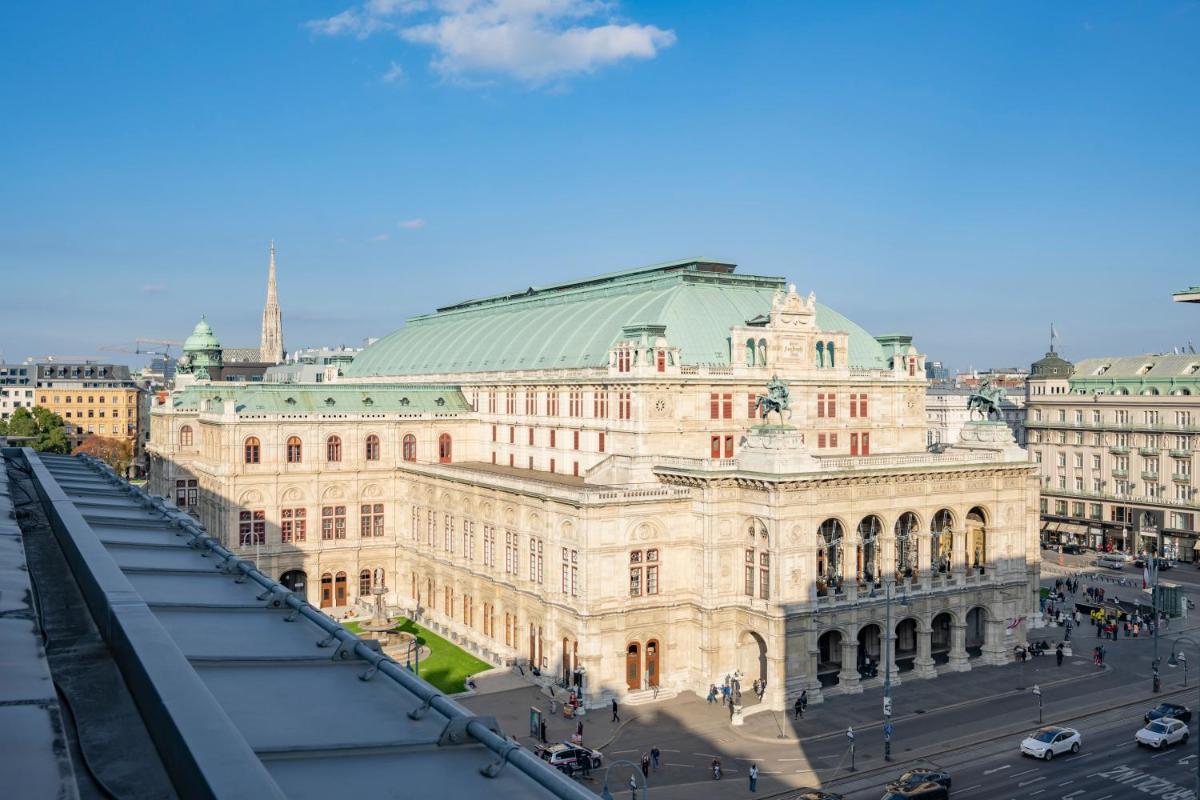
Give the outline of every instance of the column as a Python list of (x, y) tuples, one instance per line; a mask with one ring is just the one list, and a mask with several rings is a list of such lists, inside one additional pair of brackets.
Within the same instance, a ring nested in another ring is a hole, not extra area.
[(784, 658), (776, 657), (768, 657), (767, 666), (767, 689), (762, 702), (769, 708), (776, 710), (786, 710), (786, 701), (788, 696), (786, 663)]
[(912, 674), (917, 678), (926, 679), (936, 677), (935, 663), (931, 654), (931, 629), (917, 629), (917, 650)]
[(885, 532), (881, 534), (879, 546), (879, 572), (882, 579), (886, 581), (893, 579), (897, 572), (896, 549), (896, 541), (892, 532)]
[(996, 620), (990, 619), (985, 622), (986, 639), (982, 647), (982, 660), (984, 664), (993, 665), (1002, 665), (1006, 663), (1008, 650), (1005, 640), (1006, 621), (1002, 619)]
[(970, 666), (965, 646), (966, 624), (956, 622), (951, 624), (951, 642), (948, 666), (951, 671), (970, 671)]
[(952, 543), (951, 562), (950, 574), (954, 576), (959, 584), (961, 584), (965, 575), (965, 569), (967, 537), (968, 536), (966, 526), (960, 531), (954, 531)]
[(930, 583), (933, 571), (930, 567), (931, 559), (931, 535), (927, 532), (922, 532), (917, 535), (917, 545), (916, 568), (920, 577), (920, 588), (926, 591), (930, 590)]
[(819, 650), (814, 648), (808, 651), (806, 659), (807, 665), (805, 671), (803, 688), (807, 689), (808, 695), (809, 704), (818, 704), (824, 702), (822, 686), (818, 674)]
[(842, 665), (838, 676), (839, 680), (839, 687), (844, 693), (851, 694), (861, 693), (862, 689), (860, 677), (858, 670), (858, 644), (857, 639), (844, 639), (841, 644), (842, 650)]

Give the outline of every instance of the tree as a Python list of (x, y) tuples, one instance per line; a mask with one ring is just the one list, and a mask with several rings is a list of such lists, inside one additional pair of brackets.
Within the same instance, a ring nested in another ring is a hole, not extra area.
[(120, 476), (125, 476), (131, 463), (133, 455), (132, 443), (128, 440), (111, 438), (92, 435), (88, 437), (74, 450), (74, 454), (84, 453), (104, 461)]
[(9, 438), (22, 437), (28, 441), (13, 443), (24, 445), (38, 451), (65, 454), (70, 453), (70, 446), (62, 418), (46, 409), (36, 405), (31, 412), (23, 407), (17, 408), (7, 421), (6, 434)]

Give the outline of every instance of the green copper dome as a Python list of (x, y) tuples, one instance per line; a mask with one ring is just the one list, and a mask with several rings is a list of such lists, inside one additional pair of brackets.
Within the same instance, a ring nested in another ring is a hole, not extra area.
[(184, 342), (183, 352), (221, 350), (221, 345), (207, 321), (204, 315)]
[[(643, 324), (665, 325), (667, 341), (680, 349), (683, 364), (728, 364), (730, 359), (729, 328), (769, 313), (775, 292), (787, 290), (783, 278), (734, 274), (734, 264), (701, 259), (667, 263), (455, 304), (408, 320), (404, 327), (366, 348), (345, 370), (346, 377), (393, 376), (606, 366), (609, 347), (621, 337), (623, 326)], [(849, 333), (848, 365), (855, 367), (887, 368), (882, 346), (865, 330), (829, 308), (817, 304), (816, 323), (821, 329)]]

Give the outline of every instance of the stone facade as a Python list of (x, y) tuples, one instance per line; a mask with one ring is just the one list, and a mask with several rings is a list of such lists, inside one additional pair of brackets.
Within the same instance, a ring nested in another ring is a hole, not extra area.
[[(989, 434), (942, 453), (925, 453), (923, 357), (905, 336), (870, 338), (857, 326), (822, 329), (815, 298), (787, 291), (777, 279), (749, 279), (762, 304), (754, 315), (714, 303), (701, 323), (725, 330), (725, 358), (697, 364), (686, 355), (706, 332), (620, 319), (593, 363), (552, 369), (454, 371), (455, 363), (485, 357), (459, 350), (421, 370), (389, 371), (369, 347), (336, 384), (239, 386), (202, 383), (170, 397), (152, 413), (152, 491), (189, 501), (189, 482), (196, 482), (193, 511), (207, 528), (287, 582), (304, 582), (311, 602), (333, 609), (355, 602), (383, 568), (392, 604), (497, 662), (528, 661), (561, 678), (582, 666), (589, 697), (638, 695), (650, 686), (702, 692), (731, 672), (766, 678), (768, 707), (781, 708), (805, 687), (816, 702), (828, 691), (861, 691), (860, 660), (896, 646), (896, 678), (933, 677), (937, 666), (967, 670), (975, 657), (995, 664), (1025, 631), (1006, 637), (1007, 624), (1037, 611), (1038, 552), (1036, 472), (1010, 438)], [(728, 265), (670, 268), (580, 284), (578, 313), (561, 313), (559, 288), (544, 290), (547, 305), (572, 325), (586, 324), (588, 303), (633, 290), (644, 308), (663, 292), (745, 290)], [(777, 424), (762, 429), (752, 402), (774, 374), (789, 384), (791, 408)], [(438, 313), (461, 316), (464, 331), (486, 324), (478, 315), (542, 301), (531, 293)], [(306, 539), (296, 540), (296, 511), (304, 512)]]

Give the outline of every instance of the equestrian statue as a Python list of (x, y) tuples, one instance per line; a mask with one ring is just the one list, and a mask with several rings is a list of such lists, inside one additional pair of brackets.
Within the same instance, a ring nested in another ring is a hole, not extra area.
[(969, 395), (967, 409), (973, 420), (975, 412), (979, 412), (982, 420), (991, 420), (994, 413), (997, 420), (1003, 421), (1004, 417), (1001, 405), (1006, 396), (1005, 388), (994, 385), (987, 378)]
[(775, 374), (767, 385), (767, 394), (756, 396), (756, 413), (766, 422), (771, 411), (778, 412), (780, 419), (780, 425), (784, 424), (785, 419), (783, 412), (787, 411), (787, 419), (791, 418), (790, 403), (790, 392), (786, 383), (780, 379)]

